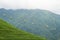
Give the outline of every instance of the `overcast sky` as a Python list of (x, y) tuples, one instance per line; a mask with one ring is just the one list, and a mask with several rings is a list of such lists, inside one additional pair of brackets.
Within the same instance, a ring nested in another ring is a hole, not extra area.
[(14, 9), (23, 9), (21, 8), (26, 9), (42, 9), (47, 10), (51, 10), (59, 14), (60, 12), (60, 0), (0, 0), (0, 8), (1, 8)]

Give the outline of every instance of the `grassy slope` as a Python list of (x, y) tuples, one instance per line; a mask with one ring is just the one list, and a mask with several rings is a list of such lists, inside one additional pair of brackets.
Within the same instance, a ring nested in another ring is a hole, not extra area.
[(45, 38), (39, 37), (29, 33), (25, 32), (21, 30), (19, 30), (13, 27), (13, 26), (6, 22), (0, 19), (0, 40), (45, 40)]

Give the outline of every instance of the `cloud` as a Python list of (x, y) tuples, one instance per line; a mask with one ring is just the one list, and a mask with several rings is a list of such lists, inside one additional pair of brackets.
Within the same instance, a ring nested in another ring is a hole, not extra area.
[(24, 0), (0, 0), (0, 7), (9, 8), (15, 9), (16, 8), (23, 8), (27, 7), (27, 0), (26, 1)]
[(36, 8), (49, 9), (55, 5), (57, 3), (56, 0), (0, 0), (0, 6), (6, 8), (28, 8), (29, 10), (29, 8), (33, 9)]
[(21, 8), (26, 9), (38, 9), (36, 8), (40, 9), (51, 10), (53, 11), (56, 10), (54, 11), (58, 10), (59, 12), (60, 8), (60, 0), (0, 0), (0, 8), (1, 8), (14, 9), (23, 9)]

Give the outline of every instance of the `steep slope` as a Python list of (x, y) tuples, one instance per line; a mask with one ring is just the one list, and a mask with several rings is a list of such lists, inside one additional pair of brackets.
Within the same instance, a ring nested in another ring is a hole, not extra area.
[(8, 23), (0, 19), (0, 40), (44, 40), (46, 39), (38, 36), (35, 36), (35, 35), (22, 31), (23, 30), (19, 30), (14, 27)]

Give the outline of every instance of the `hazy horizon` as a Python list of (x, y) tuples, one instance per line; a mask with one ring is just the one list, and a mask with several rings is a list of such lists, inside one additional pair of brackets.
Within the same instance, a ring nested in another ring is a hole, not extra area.
[(45, 10), (49, 10), (57, 14), (60, 14), (60, 0), (0, 0), (0, 8), (11, 9), (40, 9)]

